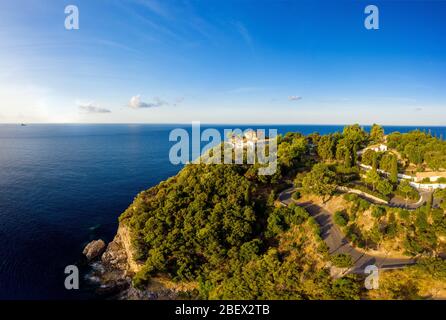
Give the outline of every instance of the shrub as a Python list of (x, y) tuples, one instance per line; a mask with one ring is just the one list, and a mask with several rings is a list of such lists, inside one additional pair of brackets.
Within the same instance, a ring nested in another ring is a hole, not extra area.
[(359, 203), (358, 201), (359, 206), (358, 208), (360, 212), (361, 210), (362, 212), (368, 210), (370, 208), (371, 204), (367, 201), (363, 199), (359, 199)]
[(337, 211), (334, 215), (334, 222), (338, 225), (342, 227), (346, 226), (348, 223), (348, 216), (344, 213), (346, 212), (341, 211)]
[(419, 260), (415, 266), (415, 268), (423, 272), (425, 272), (429, 274), (435, 279), (446, 279), (446, 261), (440, 258), (436, 258), (430, 257), (432, 258), (423, 258)]
[(352, 202), (357, 200), (359, 197), (355, 194), (347, 193), (345, 194), (344, 194), (343, 198), (347, 201), (348, 201)]
[(431, 178), (426, 177), (422, 179), (421, 183), (426, 184), (427, 182), (427, 184), (431, 182), (430, 179)]
[(401, 181), (398, 187), (395, 191), (395, 194), (404, 198), (406, 198), (412, 200), (418, 200), (419, 198), (419, 193), (411, 186), (407, 180), (402, 180), (404, 181)]
[(301, 193), (299, 191), (295, 191), (292, 196), (292, 199), (297, 200), (301, 197)]
[(345, 232), (346, 236), (350, 241), (353, 244), (361, 248), (365, 247), (365, 241), (363, 236), (360, 230), (356, 224), (351, 224), (346, 228)]
[(390, 199), (389, 197), (382, 194), (378, 192), (368, 188), (367, 186), (356, 184), (349, 184), (348, 187), (359, 190), (374, 196), (380, 199), (387, 201), (391, 200)]
[(410, 216), (410, 212), (407, 210), (399, 210), (399, 215), (400, 219), (408, 221)]
[(358, 280), (353, 275), (349, 275), (342, 278), (337, 279), (333, 282), (331, 290), (333, 295), (336, 299), (347, 300), (360, 300), (360, 286)]
[(380, 206), (375, 206), (372, 211), (372, 215), (375, 219), (379, 219), (384, 216), (386, 215), (386, 209), (384, 207)]
[(387, 180), (385, 179), (383, 179), (379, 181), (377, 187), (377, 191), (381, 193), (382, 195), (387, 196), (392, 193), (393, 189), (393, 185)]
[(446, 182), (446, 178), (444, 177), (440, 177), (436, 182), (438, 183), (445, 184)]
[(266, 237), (273, 237), (284, 231), (288, 230), (291, 225), (299, 225), (306, 221), (309, 217), (308, 212), (304, 208), (294, 205), (287, 207), (283, 207), (275, 208), (270, 214), (267, 220), (267, 226)]
[(351, 255), (347, 254), (335, 254), (330, 257), (331, 261), (332, 262), (334, 266), (341, 268), (348, 268), (352, 266), (353, 265), (353, 261)]
[(153, 270), (152, 266), (144, 265), (142, 269), (137, 273), (135, 275), (132, 280), (132, 283), (135, 288), (139, 289), (143, 289), (147, 286), (150, 281), (151, 276), (150, 275), (153, 271)]

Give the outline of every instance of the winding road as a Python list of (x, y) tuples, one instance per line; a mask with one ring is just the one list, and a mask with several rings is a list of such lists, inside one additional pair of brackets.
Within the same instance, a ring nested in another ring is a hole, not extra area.
[(414, 210), (424, 205), (429, 199), (433, 191), (419, 191), (420, 197), (419, 201), (415, 203), (407, 203), (403, 200), (398, 200), (395, 198), (391, 199), (389, 206), (394, 207), (396, 207), (410, 210)]
[[(410, 258), (391, 258), (367, 254), (351, 246), (338, 226), (334, 223), (332, 214), (322, 207), (310, 202), (306, 203), (295, 203), (298, 205), (303, 207), (313, 216), (320, 226), (321, 230), (321, 236), (328, 246), (330, 254), (350, 254), (355, 265), (349, 270), (349, 273), (359, 273), (364, 274), (365, 268), (369, 265), (374, 265), (381, 269), (396, 269), (406, 267), (404, 266), (415, 264), (417, 260)], [(296, 189), (290, 188), (279, 194), (279, 200), (283, 205), (287, 206), (294, 202), (292, 195)]]

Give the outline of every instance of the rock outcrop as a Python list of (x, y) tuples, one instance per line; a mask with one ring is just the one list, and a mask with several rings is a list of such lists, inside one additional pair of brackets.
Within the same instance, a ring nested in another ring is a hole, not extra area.
[(91, 282), (97, 285), (96, 293), (100, 296), (105, 298), (129, 300), (165, 300), (178, 299), (180, 293), (196, 286), (190, 288), (186, 285), (179, 285), (170, 281), (169, 279), (161, 277), (153, 278), (146, 290), (140, 290), (135, 288), (131, 285), (134, 274), (141, 270), (143, 265), (134, 259), (134, 251), (129, 228), (123, 224), (119, 224), (117, 233), (112, 242), (109, 243), (100, 260), (90, 264), (92, 270), (87, 277)]
[[(95, 292), (101, 296), (110, 297), (125, 298), (125, 293), (131, 286), (131, 279), (134, 274), (139, 271), (142, 266), (133, 258), (134, 254), (131, 242), (130, 231), (125, 225), (120, 224), (116, 235), (112, 241), (107, 246), (103, 242), (102, 255), (99, 261), (91, 264), (92, 269), (87, 278), (100, 285)], [(84, 253), (88, 258), (87, 253), (91, 256), (97, 257), (95, 248), (99, 249), (99, 244), (96, 242), (92, 242), (85, 248)], [(94, 258), (88, 260), (92, 262)]]
[(142, 268), (142, 264), (138, 262), (134, 259), (135, 253), (133, 247), (132, 247), (130, 231), (128, 227), (122, 224), (120, 224), (116, 235), (112, 242), (109, 243), (106, 250), (102, 256), (101, 260), (105, 267), (110, 269), (114, 269), (121, 270), (127, 274), (132, 275), (138, 272)]
[(101, 256), (101, 255), (104, 251), (106, 247), (106, 245), (104, 241), (100, 239), (99, 240), (95, 240), (88, 243), (86, 247), (84, 248), (83, 253), (87, 259), (88, 261), (92, 261)]

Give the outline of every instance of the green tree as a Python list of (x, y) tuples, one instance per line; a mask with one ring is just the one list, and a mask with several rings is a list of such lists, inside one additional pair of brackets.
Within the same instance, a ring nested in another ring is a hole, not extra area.
[(345, 213), (341, 211), (337, 211), (334, 215), (334, 222), (338, 225), (342, 227), (346, 226), (348, 222), (348, 217)]
[(347, 146), (352, 147), (356, 144), (356, 145), (360, 145), (366, 141), (367, 139), (367, 133), (357, 124), (353, 125), (352, 125), (344, 127), (343, 134), (344, 138), (348, 141)]
[(345, 150), (345, 154), (344, 165), (346, 168), (351, 168), (352, 166), (352, 161), (351, 156), (349, 150)]
[(376, 188), (376, 187), (380, 181), (381, 179), (381, 178), (377, 172), (376, 170), (369, 170), (366, 175), (365, 179), (366, 183), (372, 186), (373, 190), (374, 192)]
[(361, 160), (363, 164), (367, 165), (372, 166), (374, 157), (376, 152), (374, 150), (368, 149), (362, 154), (362, 158)]
[(336, 146), (336, 139), (331, 135), (325, 135), (320, 138), (320, 139), (318, 143), (318, 147), (317, 149), (319, 157), (325, 161), (329, 160), (333, 160), (335, 158)]
[(387, 196), (393, 191), (393, 187), (391, 183), (390, 183), (386, 180), (385, 179), (381, 179), (377, 184), (377, 191), (386, 196)]
[(358, 161), (358, 146), (355, 144), (353, 147), (352, 153), (352, 157), (353, 165), (356, 166)]
[(378, 143), (383, 141), (384, 139), (384, 129), (380, 126), (376, 124), (373, 124), (370, 133), (370, 138), (374, 143)]
[(345, 155), (348, 151), (347, 141), (344, 139), (340, 139), (336, 147), (336, 159), (339, 161), (345, 161)]
[(330, 259), (334, 266), (341, 268), (348, 268), (352, 266), (353, 265), (353, 261), (351, 255), (347, 254), (335, 254), (330, 257)]
[(406, 206), (407, 204), (409, 194), (413, 191), (413, 189), (410, 185), (410, 183), (406, 180), (402, 180), (399, 185), (398, 188), (398, 189), (401, 193), (405, 194)]
[(376, 152), (374, 152), (372, 156), (372, 167), (373, 171), (376, 171), (378, 168), (378, 153)]
[(290, 142), (286, 141), (282, 142), (278, 147), (278, 160), (282, 163), (287, 167), (292, 167), (299, 162), (302, 158), (306, 151), (308, 146), (307, 141), (304, 137), (300, 137), (294, 138)]
[(396, 184), (397, 184), (398, 180), (398, 161), (396, 156), (394, 154), (391, 161), (391, 166), (389, 179), (391, 183)]
[(335, 280), (332, 285), (332, 294), (335, 299), (348, 300), (360, 300), (360, 288), (359, 281), (351, 275), (341, 278)]
[(330, 170), (328, 166), (320, 163), (313, 166), (312, 170), (303, 178), (302, 184), (303, 190), (307, 193), (323, 196), (323, 197), (332, 195), (336, 189), (336, 176), (334, 172)]

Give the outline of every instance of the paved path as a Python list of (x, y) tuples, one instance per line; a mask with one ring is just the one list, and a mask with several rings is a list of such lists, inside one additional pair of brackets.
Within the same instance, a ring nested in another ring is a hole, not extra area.
[(433, 191), (419, 191), (420, 197), (420, 198), (417, 203), (407, 203), (407, 205), (405, 200), (401, 200), (394, 198), (390, 200), (389, 206), (393, 207), (397, 207), (410, 210), (414, 210), (424, 205), (429, 199)]
[(389, 203), (388, 201), (384, 200), (372, 195), (360, 190), (352, 188), (350, 188), (342, 186), (338, 186), (336, 189), (341, 192), (348, 193), (352, 193), (356, 194), (362, 198), (363, 198), (368, 201), (375, 204), (381, 205), (383, 204), (388, 205)]
[(358, 195), (362, 198), (374, 204), (380, 205), (384, 204), (390, 207), (399, 208), (410, 210), (415, 210), (420, 207), (424, 205), (429, 199), (433, 191), (427, 191), (417, 190), (420, 196), (419, 200), (415, 203), (407, 202), (403, 199), (401, 200), (397, 198), (393, 198), (389, 201), (386, 201), (369, 194), (363, 191), (355, 189), (339, 186), (341, 187), (337, 187), (337, 191), (345, 192), (354, 193)]
[[(364, 253), (351, 246), (338, 226), (334, 223), (332, 214), (324, 208), (309, 202), (307, 203), (299, 203), (297, 204), (303, 207), (313, 216), (320, 226), (321, 230), (321, 236), (328, 246), (330, 254), (351, 254), (354, 264), (354, 265), (349, 272), (354, 273), (359, 273), (363, 274), (366, 266), (371, 265), (375, 265), (381, 269), (393, 269), (402, 268), (416, 263), (415, 259), (409, 258), (389, 258), (367, 254)], [(295, 190), (294, 188), (290, 188), (279, 194), (279, 201), (286, 206), (294, 202), (291, 197)]]

